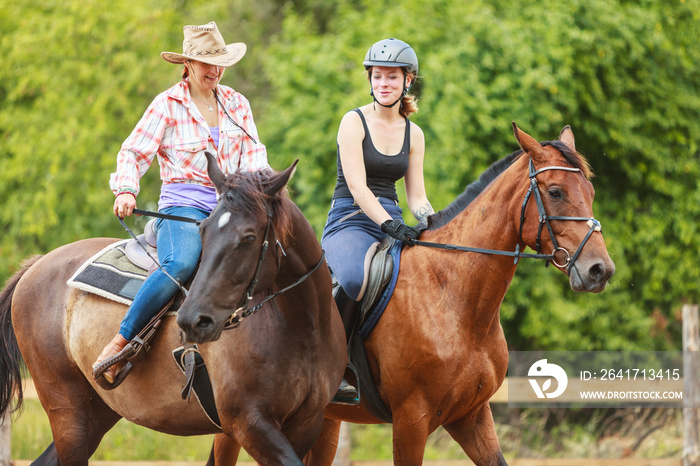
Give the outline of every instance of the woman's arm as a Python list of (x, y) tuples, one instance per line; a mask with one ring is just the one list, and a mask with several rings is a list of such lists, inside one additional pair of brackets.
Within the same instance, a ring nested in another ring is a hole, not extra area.
[(136, 198), (140, 189), (140, 179), (150, 166), (156, 155), (168, 121), (167, 115), (161, 102), (163, 96), (159, 95), (150, 105), (130, 135), (123, 144), (117, 157), (117, 171), (110, 176), (110, 187), (117, 197), (113, 206), (113, 213), (121, 218), (130, 216), (136, 206)]
[(408, 206), (415, 218), (420, 222), (427, 221), (427, 217), (434, 212), (433, 208), (427, 198), (424, 181), (423, 169), (423, 165), (425, 150), (425, 141), (423, 131), (416, 125), (411, 122), (411, 149), (409, 159), (409, 167), (405, 177), (405, 186)]

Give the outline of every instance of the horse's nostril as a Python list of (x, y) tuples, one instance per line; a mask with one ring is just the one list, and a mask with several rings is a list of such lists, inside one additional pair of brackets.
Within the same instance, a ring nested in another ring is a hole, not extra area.
[(200, 330), (206, 330), (212, 327), (213, 325), (213, 321), (210, 317), (206, 316), (201, 316), (198, 320), (196, 324), (196, 328)]
[(605, 269), (602, 264), (599, 263), (594, 265), (589, 269), (589, 276), (593, 279), (597, 281), (598, 281), (604, 278), (605, 274)]

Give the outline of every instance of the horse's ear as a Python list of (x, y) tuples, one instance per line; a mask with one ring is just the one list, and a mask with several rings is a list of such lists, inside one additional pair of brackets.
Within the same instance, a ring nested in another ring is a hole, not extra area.
[(226, 177), (220, 169), (214, 155), (207, 151), (206, 150), (205, 154), (208, 163), (207, 168), (208, 175), (211, 180), (215, 186), (218, 193), (223, 193), (225, 189), (226, 181)]
[(518, 128), (515, 122), (512, 122), (513, 131), (516, 138), (522, 150), (527, 153), (536, 161), (542, 156), (544, 155), (544, 151), (541, 145), (532, 137)]
[(570, 126), (568, 125), (562, 129), (559, 136), (559, 140), (569, 147), (572, 151), (576, 152), (575, 145), (575, 140), (573, 132)]
[(267, 185), (264, 190), (265, 194), (272, 197), (278, 194), (287, 184), (289, 180), (293, 175), (296, 169), (296, 166), (299, 160), (300, 159), (296, 159), (290, 167), (272, 177)]

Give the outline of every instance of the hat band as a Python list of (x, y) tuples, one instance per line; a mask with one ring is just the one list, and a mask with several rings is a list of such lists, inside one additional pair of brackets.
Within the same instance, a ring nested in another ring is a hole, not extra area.
[(190, 52), (186, 51), (182, 54), (189, 57), (214, 56), (222, 55), (228, 53), (227, 47), (220, 48), (222, 49), (209, 50), (202, 52), (203, 51)]

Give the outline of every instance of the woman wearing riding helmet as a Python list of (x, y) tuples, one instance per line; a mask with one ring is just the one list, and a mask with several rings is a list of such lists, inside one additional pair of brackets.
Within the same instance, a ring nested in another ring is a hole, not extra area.
[[(423, 175), (423, 165), (425, 142), (422, 130), (407, 117), (418, 110), (415, 97), (408, 92), (417, 79), (418, 61), (415, 52), (408, 44), (398, 39), (390, 38), (378, 42), (370, 47), (363, 63), (367, 72), (373, 102), (348, 112), (340, 123), (337, 139), (337, 182), (322, 239), (322, 245), (330, 268), (341, 286), (336, 295), (336, 300), (349, 340), (357, 320), (359, 303), (367, 286), (366, 267), (379, 243), (387, 234), (410, 245), (420, 236), (420, 230), (404, 224), (395, 186), (397, 180), (404, 178), (408, 206), (417, 220), (424, 222), (433, 209), (427, 198)], [(356, 390), (344, 382), (342, 398), (357, 397)]]

